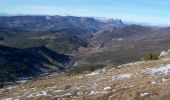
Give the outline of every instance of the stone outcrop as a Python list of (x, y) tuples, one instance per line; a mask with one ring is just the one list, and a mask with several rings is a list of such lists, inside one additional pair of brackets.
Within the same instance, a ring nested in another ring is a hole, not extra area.
[(162, 51), (159, 57), (161, 59), (170, 59), (170, 50), (166, 51)]

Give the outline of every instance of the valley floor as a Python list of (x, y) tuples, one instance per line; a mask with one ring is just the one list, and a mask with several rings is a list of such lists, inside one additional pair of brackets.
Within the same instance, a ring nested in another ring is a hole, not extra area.
[(170, 100), (170, 60), (158, 60), (156, 61), (136, 62), (123, 65), (117, 67), (107, 68), (101, 69), (91, 73), (71, 76), (65, 75), (52, 75), (40, 80), (33, 81), (29, 81), (23, 84), (13, 86), (9, 86), (0, 90), (0, 99), (3, 100)]

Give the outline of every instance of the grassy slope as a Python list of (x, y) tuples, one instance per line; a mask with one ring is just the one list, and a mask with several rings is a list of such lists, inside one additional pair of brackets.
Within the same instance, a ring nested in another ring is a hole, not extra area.
[[(90, 74), (83, 74), (72, 76), (59, 75), (55, 76), (56, 75), (50, 76), (46, 80), (45, 78), (41, 80), (31, 81), (25, 84), (13, 86), (10, 88), (5, 88), (2, 90), (0, 90), (0, 98), (18, 98), (23, 99), (34, 100), (53, 100), (58, 99), (56, 100), (64, 99), (68, 100), (72, 99), (83, 100), (134, 100), (167, 100), (170, 98), (169, 93), (170, 95), (170, 88), (169, 84), (170, 84), (169, 78), (170, 80), (170, 75), (168, 74), (162, 74), (158, 73), (152, 74), (148, 74), (146, 71), (147, 68), (156, 68), (160, 66), (166, 65), (170, 63), (169, 61), (163, 61), (160, 60), (156, 61), (140, 62), (123, 65), (120, 66), (115, 69), (106, 68), (101, 70), (96, 71)], [(126, 74), (131, 74), (131, 77), (130, 77), (119, 78), (120, 76)], [(120, 79), (114, 79), (113, 81), (113, 77)], [(78, 96), (80, 92), (81, 96)]]

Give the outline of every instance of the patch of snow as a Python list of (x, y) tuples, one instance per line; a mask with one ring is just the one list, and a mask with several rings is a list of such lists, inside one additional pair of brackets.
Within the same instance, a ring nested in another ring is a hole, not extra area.
[(64, 91), (62, 90), (55, 90), (54, 92), (56, 93)]
[(77, 78), (81, 79), (84, 77), (80, 76)]
[(128, 86), (131, 88), (135, 86), (133, 85)]
[(77, 62), (72, 66), (78, 66), (78, 62)]
[(31, 95), (27, 96), (29, 98), (41, 96), (47, 96), (47, 92), (46, 91), (42, 91), (42, 92), (30, 94)]
[(91, 95), (104, 94), (109, 92), (106, 91), (100, 91), (102, 92), (98, 91), (92, 91), (87, 95)]
[(16, 88), (18, 86), (11, 86), (7, 87), (8, 91), (9, 90)]
[(81, 92), (77, 92), (77, 96), (81, 96), (83, 93)]
[(112, 88), (110, 87), (106, 87), (102, 90), (110, 90)]
[(127, 86), (124, 84), (120, 84), (121, 87), (126, 88), (131, 88), (135, 86), (133, 85), (127, 85)]
[(56, 86), (51, 86), (53, 87), (48, 87), (44, 90), (50, 90), (51, 91), (57, 88)]
[(100, 74), (97, 72), (92, 72), (92, 73), (85, 75), (88, 76), (94, 76)]
[(170, 79), (168, 79), (162, 78), (162, 82), (165, 82), (170, 80)]
[(88, 86), (81, 85), (83, 86), (75, 87), (78, 91), (79, 90), (82, 88), (86, 88)]
[(94, 91), (92, 91), (88, 94), (91, 95), (95, 95), (97, 93)]
[(66, 93), (66, 94), (58, 96), (54, 96), (56, 97), (60, 97), (71, 96), (73, 94), (69, 93)]
[(46, 76), (50, 74), (48, 73), (39, 74), (42, 76)]
[(17, 83), (22, 83), (23, 84), (27, 82), (29, 80), (19, 80), (21, 81), (17, 81)]
[(5, 99), (1, 99), (4, 100), (19, 100), (19, 99), (7, 98)]
[(162, 60), (167, 61), (169, 61), (170, 59), (170, 58), (162, 58)]
[(115, 89), (113, 90), (112, 91), (112, 92), (116, 92), (116, 89)]
[(31, 95), (27, 96), (27, 98), (31, 98), (35, 96), (33, 94), (29, 94)]
[(145, 61), (139, 61), (137, 62), (129, 63), (120, 65), (120, 66), (115, 67), (117, 68), (113, 68), (113, 70), (119, 68), (130, 66), (136, 65), (144, 62)]
[(105, 72), (107, 70), (103, 69), (102, 71)]
[(151, 84), (156, 84), (156, 82), (155, 81), (151, 81)]
[(122, 41), (123, 39), (122, 38), (118, 38), (118, 41)]
[(166, 65), (168, 66), (162, 66), (158, 68), (148, 68), (145, 70), (143, 70), (147, 73), (152, 74), (160, 73), (158, 74), (168, 74), (170, 71), (170, 65)]
[(46, 91), (42, 91), (42, 92), (36, 95), (37, 96), (42, 96), (47, 95), (47, 92)]
[(69, 93), (67, 93), (62, 96), (71, 96), (73, 94)]
[(35, 88), (31, 88), (31, 90), (35, 90)]
[(149, 95), (149, 93), (140, 93), (140, 95), (141, 97)]
[(127, 73), (129, 74), (123, 74), (117, 75), (112, 77), (112, 80), (114, 80), (126, 78), (130, 78), (133, 74)]
[(7, 98), (5, 99), (1, 99), (4, 100), (13, 100), (13, 98)]

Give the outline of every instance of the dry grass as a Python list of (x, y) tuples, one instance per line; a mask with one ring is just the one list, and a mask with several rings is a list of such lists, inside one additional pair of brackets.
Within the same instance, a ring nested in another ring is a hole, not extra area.
[[(97, 73), (95, 74), (87, 75), (85, 74), (72, 76), (60, 75), (54, 77), (50, 77), (47, 79), (32, 81), (22, 85), (16, 85), (15, 87), (9, 88), (5, 88), (2, 90), (0, 90), (0, 99), (11, 98), (17, 98), (23, 100), (71, 100), (69, 99), (78, 100), (169, 100), (170, 98), (170, 75), (166, 74), (158, 74), (152, 75), (142, 72), (147, 68), (157, 67), (165, 65), (170, 64), (170, 61), (164, 61), (158, 60), (156, 61), (149, 61), (123, 65), (116, 69), (109, 69), (105, 68), (105, 70), (99, 70), (92, 73)], [(122, 78), (114, 80), (112, 80), (112, 77), (121, 75), (129, 73), (134, 74), (130, 77)], [(103, 89), (106, 87), (110, 87), (110, 89), (106, 90)], [(167, 81), (163, 81), (163, 79), (165, 80)]]

